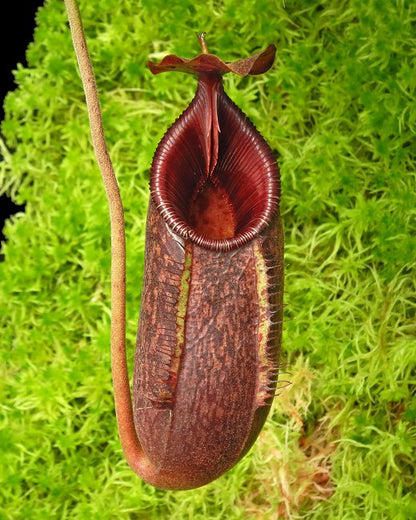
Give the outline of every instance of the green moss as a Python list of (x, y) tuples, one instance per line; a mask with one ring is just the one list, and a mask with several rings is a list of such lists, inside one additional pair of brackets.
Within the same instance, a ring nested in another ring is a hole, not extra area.
[(406, 519), (416, 517), (414, 462), (416, 439), (414, 386), (416, 357), (415, 284), (415, 208), (416, 56), (414, 50), (415, 3), (404, 1), (259, 2), (235, 0), (192, 2), (101, 0), (80, 3), (101, 97), (107, 139), (126, 207), (128, 259), (128, 343), (134, 344), (140, 297), (149, 165), (158, 140), (194, 95), (195, 79), (177, 74), (152, 76), (144, 65), (172, 51), (189, 57), (199, 52), (194, 30), (206, 30), (210, 51), (234, 60), (274, 42), (278, 48), (277, 64), (264, 77), (240, 79), (226, 76), (226, 89), (276, 150), (282, 173), (287, 300), (284, 350), (291, 366), (293, 384), (277, 398), (270, 418), (255, 447), (231, 472), (201, 490), (178, 493), (159, 491), (141, 482), (127, 467), (119, 446), (112, 402), (109, 345), (109, 227), (106, 200), (92, 150), (84, 100), (62, 1), (49, 0), (39, 12), (35, 41), (28, 50), (29, 67), (16, 70), (17, 90), (7, 96), (1, 141), (0, 188), (27, 205), (25, 213), (15, 216), (6, 229), (5, 261), (0, 264), (0, 429), (0, 518), (122, 519), (275, 519), (279, 517), (329, 519)]

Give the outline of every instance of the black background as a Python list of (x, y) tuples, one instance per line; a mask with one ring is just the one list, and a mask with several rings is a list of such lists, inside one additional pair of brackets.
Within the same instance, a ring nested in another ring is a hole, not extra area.
[[(42, 0), (14, 0), (10, 2), (3, 2), (0, 17), (1, 52), (0, 67), (0, 120), (4, 120), (4, 112), (3, 107), (4, 99), (7, 93), (15, 88), (14, 77), (12, 72), (17, 66), (17, 62), (27, 66), (25, 55), (29, 42), (33, 41), (33, 34), (35, 26), (35, 17), (37, 9), (45, 2)], [(0, 242), (5, 239), (2, 233), (5, 218), (25, 208), (16, 206), (6, 195), (0, 196)]]

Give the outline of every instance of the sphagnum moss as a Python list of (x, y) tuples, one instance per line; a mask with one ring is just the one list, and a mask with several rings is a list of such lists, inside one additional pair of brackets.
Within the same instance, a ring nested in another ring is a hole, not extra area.
[[(155, 144), (192, 96), (192, 82), (184, 80), (173, 93), (165, 80), (156, 81), (143, 70), (145, 61), (172, 52), (186, 56), (189, 31), (206, 29), (212, 46), (230, 60), (259, 48), (267, 39), (278, 46), (278, 65), (264, 83), (232, 80), (227, 89), (263, 133), (278, 155), (282, 178), (288, 289), (284, 341), (295, 383), (276, 402), (272, 420), (251, 454), (226, 477), (196, 492), (173, 493), (154, 491), (133, 476), (121, 457), (114, 420), (109, 367), (109, 250), (106, 203), (90, 146), (88, 124), (62, 1), (51, 0), (39, 12), (35, 41), (28, 50), (29, 67), (15, 72), (19, 88), (7, 97), (1, 135), (6, 146), (0, 166), (1, 191), (6, 189), (20, 202), (26, 202), (26, 214), (17, 216), (6, 227), (5, 261), (0, 265), (1, 350), (0, 518), (70, 518), (229, 519), (295, 517), (339, 519), (409, 519), (416, 515), (414, 470), (416, 404), (414, 400), (415, 356), (415, 134), (416, 128), (414, 27), (416, 8), (411, 2), (302, 2), (280, 4), (251, 2), (181, 3), (114, 1), (80, 2), (102, 101), (106, 134), (126, 205), (128, 264), (128, 342), (133, 344), (139, 303), (147, 177)], [(322, 451), (318, 465), (331, 475), (327, 485), (317, 482), (314, 450)], [(254, 110), (253, 97), (264, 100)], [(307, 369), (310, 377), (295, 378)]]

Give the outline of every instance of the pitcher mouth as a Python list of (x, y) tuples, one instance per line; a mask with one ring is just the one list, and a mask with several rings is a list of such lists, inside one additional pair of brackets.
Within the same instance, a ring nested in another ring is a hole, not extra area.
[[(212, 250), (225, 251), (240, 247), (254, 238), (270, 223), (279, 203), (280, 187), (279, 171), (273, 153), (255, 127), (243, 113), (227, 96), (220, 85), (201, 85), (201, 79), (198, 91), (192, 103), (165, 135), (158, 147), (153, 160), (150, 184), (152, 198), (158, 210), (172, 231), (199, 246)], [(206, 133), (206, 119), (210, 121), (209, 131)], [(207, 115), (207, 110), (216, 113)]]

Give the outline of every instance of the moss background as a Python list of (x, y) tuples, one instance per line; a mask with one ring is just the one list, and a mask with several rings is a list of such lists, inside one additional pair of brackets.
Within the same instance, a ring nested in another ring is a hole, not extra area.
[(415, 363), (416, 159), (416, 4), (410, 0), (272, 1), (234, 0), (177, 1), (81, 0), (80, 5), (99, 87), (107, 137), (125, 205), (128, 237), (128, 339), (132, 358), (139, 309), (149, 166), (159, 138), (192, 99), (196, 79), (174, 73), (152, 77), (145, 62), (171, 52), (190, 57), (199, 52), (194, 30), (206, 30), (209, 49), (228, 60), (239, 59), (274, 42), (278, 48), (276, 65), (264, 76), (242, 79), (226, 76), (226, 91), (254, 122), (278, 155), (282, 179), (282, 207), (286, 244), (286, 322), (283, 350), (290, 367), (292, 385), (282, 390), (267, 424), (250, 454), (224, 477), (196, 491), (164, 492), (144, 484), (128, 469), (119, 445), (112, 403), (109, 340), (109, 229), (106, 200), (91, 147), (87, 115), (62, 0), (49, 0), (38, 13), (35, 41), (28, 49), (28, 67), (15, 71), (19, 88), (7, 97), (1, 132), (0, 189), (27, 207), (6, 226), (5, 262), (0, 263), (0, 392), (1, 396), (0, 449), (0, 519), (270, 519), (285, 518), (332, 519), (410, 519), (416, 517), (414, 460), (416, 441)]

